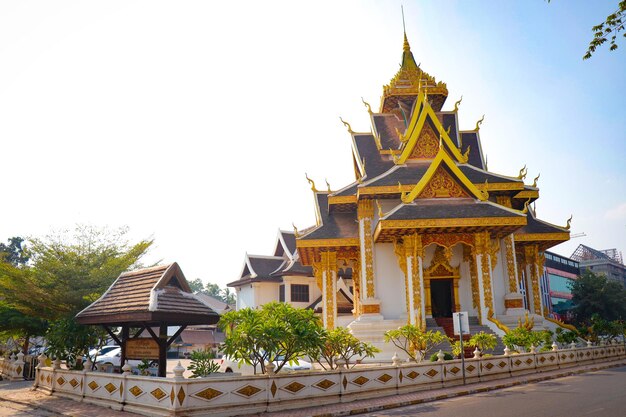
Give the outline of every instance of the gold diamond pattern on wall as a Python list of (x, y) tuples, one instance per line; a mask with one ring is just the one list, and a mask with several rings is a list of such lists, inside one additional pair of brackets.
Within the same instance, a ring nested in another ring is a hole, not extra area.
[(533, 360), (529, 358), (527, 359), (526, 359), (525, 363), (528, 365), (532, 364)]
[(344, 376), (342, 383), (344, 390), (346, 389), (347, 385), (347, 378)]
[(323, 379), (315, 384), (313, 386), (323, 390), (326, 390), (336, 384), (332, 381), (327, 379)]
[(489, 370), (490, 370), (494, 367), (493, 363), (490, 362), (485, 365), (483, 366), (486, 368)]
[(74, 378), (69, 381), (69, 382), (72, 387), (74, 388), (80, 383)]
[(476, 368), (475, 366), (471, 365), (470, 365), (466, 367), (466, 370), (470, 371), (468, 372), (473, 372)]
[(250, 385), (246, 385), (235, 392), (246, 397), (250, 397), (256, 394), (261, 391), (261, 389), (257, 387)]
[(386, 373), (381, 375), (377, 378), (377, 380), (382, 382), (385, 383), (392, 379), (392, 376)]
[(406, 376), (412, 380), (414, 380), (416, 377), (420, 376), (418, 375), (420, 374), (415, 371), (411, 371), (411, 372), (406, 375)]
[(555, 360), (555, 356), (554, 355), (550, 355), (548, 359), (552, 362)]
[(181, 386), (178, 392), (177, 397), (177, 398), (179, 402), (179, 406), (180, 404), (182, 407), (183, 402), (186, 397), (186, 395), (182, 387)]
[(171, 388), (170, 397), (170, 401), (172, 406), (173, 406), (175, 397), (174, 387)]
[(16, 372), (19, 376), (22, 372), (22, 370), (21, 366), (18, 366), (16, 370)]
[(364, 376), (360, 376), (356, 378), (351, 382), (357, 385), (361, 386), (368, 382), (369, 380), (370, 379)]
[(223, 394), (224, 393), (220, 391), (212, 388), (207, 388), (203, 390), (192, 395), (209, 401)]
[(296, 381), (294, 381), (283, 387), (283, 389), (292, 393), (296, 393), (303, 389), (306, 386)]
[(58, 385), (62, 386), (63, 385), (64, 385), (66, 381), (63, 377), (59, 377), (56, 381)]
[(143, 393), (143, 390), (137, 386), (136, 385), (129, 389), (129, 392), (135, 397), (137, 397)]
[(507, 363), (503, 361), (500, 361), (498, 364), (499, 367), (502, 368), (506, 367)]
[(96, 381), (91, 381), (88, 385), (89, 388), (93, 391), (94, 391), (99, 388), (99, 386)]
[(109, 382), (104, 387), (107, 391), (110, 394), (114, 392), (117, 388), (115, 385)]
[(167, 393), (165, 392), (160, 388), (157, 388), (150, 392), (150, 393), (153, 397), (159, 401), (166, 397), (167, 397)]
[(46, 379), (46, 380), (49, 385), (51, 381), (51, 377), (49, 374)]
[(567, 357), (567, 355), (563, 354), (561, 356), (561, 360), (565, 360)]
[(518, 366), (523, 363), (522, 362), (522, 360), (521, 362), (518, 358), (516, 361), (515, 359), (514, 365)]
[(434, 369), (430, 369), (429, 371), (424, 374), (428, 376), (431, 378), (432, 378), (438, 374), (439, 372)]
[(401, 370), (399, 373), (399, 380), (402, 384), (403, 377), (403, 374)]
[(542, 358), (541, 356), (539, 360), (542, 364), (543, 363), (546, 361), (546, 358), (542, 356)]
[(274, 398), (277, 391), (277, 387), (275, 381), (272, 381), (272, 384), (270, 390), (272, 394), (272, 398), (273, 396)]
[(454, 375), (456, 375), (460, 370), (461, 372), (461, 369), (455, 366), (450, 369), (449, 368), (449, 372), (453, 374)]

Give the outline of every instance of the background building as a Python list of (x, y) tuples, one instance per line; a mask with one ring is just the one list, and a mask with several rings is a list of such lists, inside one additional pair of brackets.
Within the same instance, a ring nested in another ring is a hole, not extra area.
[(596, 274), (603, 274), (609, 279), (619, 282), (626, 287), (626, 267), (623, 262), (622, 253), (615, 249), (597, 250), (581, 244), (574, 252), (571, 257), (574, 260), (579, 262), (581, 270), (587, 269)]

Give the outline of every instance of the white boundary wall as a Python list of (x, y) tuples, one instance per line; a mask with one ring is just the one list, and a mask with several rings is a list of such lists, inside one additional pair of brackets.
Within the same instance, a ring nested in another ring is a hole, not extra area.
[[(35, 387), (57, 395), (113, 408), (148, 415), (176, 416), (180, 415), (191, 416), (196, 415), (229, 416), (299, 408), (307, 406), (356, 401), (357, 400), (452, 386), (462, 384), (461, 360), (439, 362), (409, 363), (394, 366), (358, 367), (350, 370), (318, 371), (255, 376), (219, 376), (195, 379), (149, 377), (56, 369), (45, 367), (38, 367)], [(504, 378), (585, 364), (606, 362), (626, 358), (626, 351), (623, 343), (604, 346), (578, 348), (536, 353), (528, 353), (465, 360), (466, 379), (468, 383)]]

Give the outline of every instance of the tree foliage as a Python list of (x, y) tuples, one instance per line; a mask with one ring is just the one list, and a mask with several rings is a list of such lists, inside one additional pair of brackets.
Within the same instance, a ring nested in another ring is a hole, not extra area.
[(411, 360), (419, 363), (434, 346), (449, 339), (445, 335), (438, 331), (424, 331), (419, 327), (409, 324), (397, 329), (387, 331), (384, 335), (385, 342), (390, 342), (407, 354)]
[(231, 292), (230, 288), (221, 289), (218, 284), (211, 283), (207, 283), (202, 291), (206, 294), (224, 302), (231, 305), (236, 303), (236, 298), (235, 294)]
[(626, 23), (626, 0), (621, 0), (617, 6), (617, 10), (607, 16), (605, 21), (593, 27), (592, 30), (594, 33), (593, 37), (583, 58), (585, 60), (590, 58), (595, 52), (597, 48), (607, 42), (609, 42), (609, 51), (613, 51), (618, 48), (617, 39), (621, 32), (624, 31), (620, 36), (626, 37), (625, 25)]
[(257, 309), (247, 308), (226, 313), (222, 316), (218, 325), (227, 334), (221, 350), (228, 356), (242, 363), (251, 364), (257, 372), (257, 365), (264, 374), (266, 363), (277, 361), (275, 372), (280, 371), (285, 364), (295, 362), (300, 357), (317, 348), (321, 348), (323, 329), (319, 320), (310, 309), (299, 309), (284, 303), (273, 302), (264, 305)]
[(553, 334), (550, 330), (533, 331), (526, 327), (518, 327), (505, 334), (502, 338), (503, 343), (510, 349), (522, 352), (529, 351), (531, 346), (533, 346), (538, 350), (549, 350), (552, 343)]
[(597, 275), (588, 270), (584, 270), (580, 277), (571, 283), (572, 300), (574, 304), (573, 312), (574, 316), (574, 320), (577, 326), (587, 326), (591, 325), (591, 320), (594, 314), (596, 314), (603, 319), (610, 321), (626, 318), (626, 291), (622, 285), (618, 282), (609, 280), (603, 275)]
[(3, 261), (15, 266), (25, 265), (29, 261), (29, 256), (26, 254), (25, 249), (22, 244), (24, 241), (24, 239), (20, 237), (13, 237), (8, 239), (8, 246), (0, 242), (0, 261)]
[(188, 281), (190, 288), (194, 293), (202, 291), (204, 288), (204, 284), (200, 278), (196, 278), (196, 279)]
[(219, 371), (220, 365), (212, 360), (216, 357), (211, 350), (206, 349), (206, 350), (193, 351), (190, 356), (191, 362), (187, 369), (192, 372), (191, 378), (196, 378), (205, 377), (211, 374)]
[(482, 331), (473, 335), (472, 335), (468, 343), (469, 346), (477, 348), (481, 355), (487, 350), (493, 350), (497, 346), (498, 340), (496, 335), (490, 333), (486, 333)]
[(336, 369), (338, 366), (337, 360), (341, 359), (348, 368), (356, 366), (356, 361), (351, 363), (352, 359), (356, 356), (361, 359), (368, 357), (373, 358), (376, 353), (381, 351), (371, 344), (361, 341), (349, 332), (349, 330), (343, 327), (338, 327), (330, 331), (322, 330), (321, 335), (322, 340), (321, 347), (316, 345), (307, 353), (310, 358), (320, 364), (323, 369)]
[(47, 332), (46, 337), (48, 348), (47, 355), (52, 358), (65, 360), (69, 368), (74, 369), (82, 369), (79, 359), (88, 353), (89, 347), (96, 345), (103, 336), (103, 330), (93, 326), (86, 326), (78, 324), (72, 317), (68, 317), (52, 322)]
[(153, 242), (146, 240), (130, 245), (125, 237), (127, 230), (123, 229), (116, 231), (85, 226), (78, 226), (72, 235), (67, 233), (40, 239), (30, 239), (28, 254), (30, 261), (26, 267), (20, 267), (4, 262), (0, 262), (0, 295), (9, 306), (29, 316), (52, 320), (74, 315), (98, 298), (121, 272), (139, 266), (139, 261)]

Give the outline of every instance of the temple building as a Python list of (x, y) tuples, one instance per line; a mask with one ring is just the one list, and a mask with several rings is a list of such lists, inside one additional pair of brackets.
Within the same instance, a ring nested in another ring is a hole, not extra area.
[(355, 181), (338, 190), (318, 190), (313, 181), (309, 179), (315, 199), (316, 225), (295, 232), (293, 241), (279, 238), (274, 257), (246, 257), (241, 278), (229, 285), (237, 288), (239, 307), (258, 305), (281, 296), (280, 285), (308, 285), (309, 307), (319, 310), (325, 327), (346, 326), (358, 337), (384, 349), (383, 332), (410, 323), (426, 328), (451, 317), (453, 312), (466, 311), (474, 321), (500, 335), (527, 313), (534, 318), (535, 328), (551, 328), (559, 324), (549, 317), (549, 308), (543, 304), (540, 285), (545, 250), (569, 239), (569, 220), (566, 227), (555, 226), (537, 218), (530, 205), (540, 197), (536, 179), (532, 184), (525, 184), (526, 168), (513, 176), (490, 172), (487, 167), (479, 133), (481, 120), (469, 131), (459, 130), (459, 99), (451, 110), (443, 110), (448, 94), (447, 86), (417, 65), (405, 33), (401, 67), (383, 91), (378, 113), (364, 102), (371, 121), (372, 132), (357, 133), (344, 121), (351, 139)]

